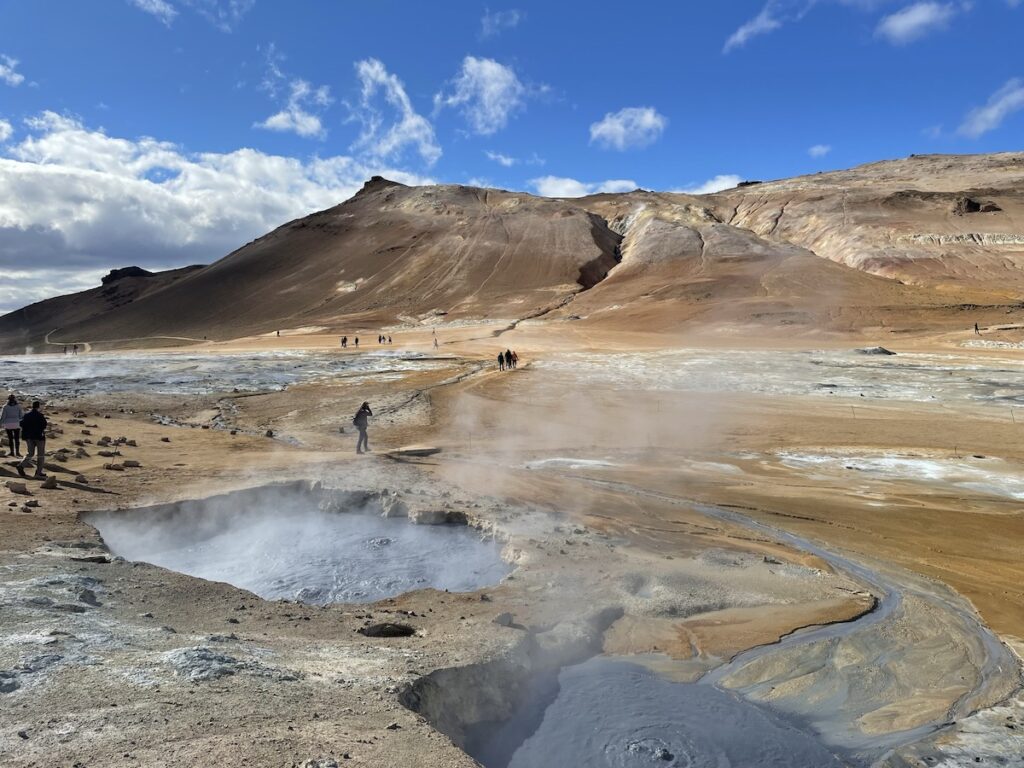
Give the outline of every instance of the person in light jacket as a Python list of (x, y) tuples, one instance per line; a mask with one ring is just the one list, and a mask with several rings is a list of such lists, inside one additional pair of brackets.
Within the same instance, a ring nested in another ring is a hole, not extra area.
[(0, 425), (6, 432), (9, 445), (9, 456), (21, 457), (20, 448), (20, 423), (24, 413), (14, 394), (10, 394), (6, 403), (0, 412)]

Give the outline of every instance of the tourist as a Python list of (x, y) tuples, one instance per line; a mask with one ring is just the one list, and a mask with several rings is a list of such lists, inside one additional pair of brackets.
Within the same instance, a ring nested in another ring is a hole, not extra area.
[(511, 370), (512, 366), (512, 355), (511, 351), (507, 349), (504, 354), (505, 362), (505, 368)]
[(23, 411), (14, 394), (10, 394), (6, 403), (0, 412), (0, 425), (5, 429), (9, 444), (9, 457), (20, 457), (20, 423), (24, 415)]
[(362, 454), (364, 450), (369, 451), (367, 430), (368, 426), (368, 417), (373, 415), (368, 402), (364, 402), (355, 415), (352, 422), (359, 434), (357, 442), (357, 454)]
[(512, 350), (512, 367), (516, 369), (518, 361), (518, 356), (516, 352)]
[(390, 335), (387, 338), (387, 342), (390, 346), (393, 343), (392, 338)]
[(435, 336), (433, 340), (433, 347), (434, 349), (438, 349), (439, 345), (436, 336)]
[(354, 345), (357, 349), (359, 345), (359, 337), (355, 337), (354, 341)]
[(26, 445), (26, 454), (22, 461), (17, 464), (17, 470), (22, 477), (27, 477), (24, 469), (31, 461), (34, 455), (36, 464), (35, 478), (42, 479), (46, 477), (44, 472), (45, 450), (47, 421), (41, 412), (41, 401), (33, 401), (32, 410), (22, 418), (20, 425)]
[(505, 367), (505, 360), (503, 352), (499, 352), (497, 356), (498, 363), (499, 367), (499, 371), (504, 371)]
[(974, 325), (974, 333), (979, 336), (981, 335), (979, 326), (977, 322), (975, 322)]

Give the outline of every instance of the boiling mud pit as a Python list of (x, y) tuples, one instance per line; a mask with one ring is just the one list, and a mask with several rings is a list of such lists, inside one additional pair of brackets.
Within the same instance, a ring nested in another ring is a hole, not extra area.
[(247, 354), (200, 354), (156, 353), (21, 356), (0, 358), (0, 368), (9, 389), (34, 396), (65, 397), (111, 393), (142, 393), (168, 395), (190, 395), (236, 391), (244, 392), (279, 391), (298, 383), (328, 379), (355, 383), (370, 378), (377, 382), (400, 378), (410, 372), (437, 369), (445, 362), (417, 354), (386, 351), (359, 354), (275, 351)]
[(555, 685), (538, 685), (529, 700), (517, 710), (516, 716), (495, 729), (478, 727), (468, 737), (467, 750), (487, 768), (533, 768), (544, 765), (584, 765), (599, 768), (642, 768), (661, 766), (668, 768), (839, 768), (846, 764), (810, 736), (771, 713), (715, 686), (668, 681), (646, 668), (621, 658), (597, 657), (562, 670)]
[(654, 765), (680, 768), (723, 768), (758, 765), (767, 768), (824, 768), (843, 765), (834, 756), (808, 736), (730, 693), (709, 686), (671, 682), (636, 664), (612, 658), (597, 658), (564, 670), (559, 677), (560, 692), (545, 713), (539, 728), (513, 755), (509, 768), (526, 768), (543, 764), (565, 765), (576, 764), (628, 768)]
[(403, 517), (383, 517), (384, 511), (399, 508), (401, 503), (364, 495), (316, 490), (292, 485), (263, 487), (205, 499), (133, 510), (89, 513), (83, 519), (98, 530), (112, 553), (130, 560), (146, 562), (203, 579), (228, 583), (269, 599), (290, 599), (314, 604), (371, 602), (426, 587), (463, 593), (496, 584), (512, 570), (501, 558), (501, 544), (466, 525), (418, 525)]

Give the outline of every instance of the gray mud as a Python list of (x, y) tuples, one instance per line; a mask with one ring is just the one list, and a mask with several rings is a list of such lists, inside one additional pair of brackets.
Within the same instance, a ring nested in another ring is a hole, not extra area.
[(132, 510), (89, 513), (83, 519), (98, 529), (111, 552), (126, 559), (145, 562), (211, 581), (225, 582), (250, 591), (266, 599), (290, 599), (313, 604), (370, 602), (429, 587), (456, 592), (467, 592), (496, 584), (512, 570), (501, 558), (501, 544), (464, 525), (417, 525), (404, 518), (381, 517), (379, 506), (361, 504), (357, 498), (339, 505), (314, 493), (297, 490), (295, 486), (268, 486), (206, 499)]
[(734, 694), (709, 686), (669, 681), (641, 666), (616, 658), (600, 657), (563, 669), (558, 677), (558, 693), (544, 711), (537, 730), (519, 746), (509, 758), (491, 753), (485, 743), (474, 756), (490, 768), (533, 768), (546, 765), (573, 765), (614, 768), (743, 768), (756, 765), (762, 768), (829, 768), (846, 764), (812, 737), (763, 708), (749, 703)]

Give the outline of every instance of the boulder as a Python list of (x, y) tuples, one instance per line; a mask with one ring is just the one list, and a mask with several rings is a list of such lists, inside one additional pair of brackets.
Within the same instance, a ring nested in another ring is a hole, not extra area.
[(380, 637), (384, 638), (405, 637), (411, 636), (415, 634), (415, 628), (408, 625), (388, 622), (367, 625), (357, 631), (367, 637)]
[(25, 483), (13, 481), (7, 481), (6, 486), (12, 493), (24, 495), (31, 495)]
[(871, 346), (873, 347), (859, 348), (855, 350), (858, 354), (869, 355), (893, 356), (897, 354), (881, 346)]

